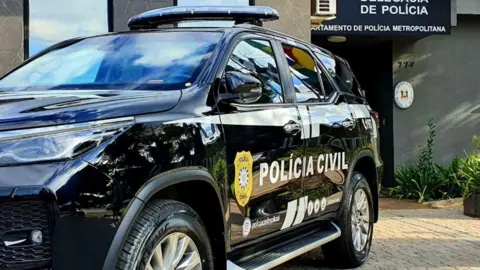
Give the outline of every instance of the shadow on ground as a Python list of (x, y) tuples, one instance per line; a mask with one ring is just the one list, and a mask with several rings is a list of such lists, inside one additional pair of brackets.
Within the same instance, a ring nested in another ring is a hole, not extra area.
[[(461, 239), (457, 240), (415, 239), (375, 239), (368, 261), (359, 269), (423, 269), (427, 268), (432, 269), (480, 269), (480, 241), (463, 240)], [(334, 267), (326, 262), (320, 249), (316, 249), (280, 267), (275, 268), (275, 270), (310, 269), (339, 269)], [(415, 251), (412, 251), (411, 247), (416, 247)], [(466, 249), (472, 251), (466, 253)], [(432, 247), (439, 247), (432, 249)]]
[[(380, 219), (375, 228), (374, 239), (371, 250), (370, 258), (360, 269), (453, 269), (480, 269), (480, 219), (474, 219), (463, 215), (461, 206), (456, 208), (434, 209), (420, 209), (386, 210), (381, 211)], [(334, 269), (324, 260), (320, 249), (316, 249), (274, 270), (301, 269), (305, 270), (312, 269)]]

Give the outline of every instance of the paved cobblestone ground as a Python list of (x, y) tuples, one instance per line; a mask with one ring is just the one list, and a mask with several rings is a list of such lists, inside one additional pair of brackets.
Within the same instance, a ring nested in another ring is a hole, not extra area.
[[(480, 219), (474, 219), (463, 215), (460, 208), (451, 208), (447, 209), (416, 209), (394, 210), (382, 210), (379, 223), (375, 227), (373, 244), (369, 260), (360, 269), (480, 269)], [(328, 269), (322, 259), (321, 250), (316, 250), (274, 270), (301, 269)]]

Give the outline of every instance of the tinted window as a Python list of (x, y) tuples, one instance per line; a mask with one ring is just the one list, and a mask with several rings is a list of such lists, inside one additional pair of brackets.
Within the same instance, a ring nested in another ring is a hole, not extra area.
[(247, 40), (239, 43), (234, 50), (225, 70), (229, 71), (233, 70), (251, 74), (261, 80), (263, 84), (263, 96), (257, 103), (263, 104), (268, 103), (283, 103), (284, 99), (279, 74), (272, 47), (270, 42), (262, 40)]
[(29, 0), (29, 52), (30, 56), (35, 54), (49, 46), (64, 40), (79, 36), (88, 36), (108, 32), (108, 21), (107, 0), (50, 0), (46, 1), (42, 0)]
[(13, 90), (23, 90), (72, 89), (132, 89), (155, 90), (172, 90), (185, 88), (191, 86), (204, 68), (209, 58), (221, 37), (222, 33), (212, 32), (165, 32), (159, 33), (125, 34), (89, 38), (50, 52), (38, 58), (9, 75), (0, 81), (0, 90), (4, 91)]
[(339, 87), (341, 91), (348, 93), (353, 93), (361, 96), (360, 92), (360, 88), (348, 64), (345, 60), (338, 58), (334, 58), (330, 56), (319, 52), (315, 52), (316, 55), (327, 69)]
[(291, 73), (296, 94), (296, 100), (301, 103), (306, 102), (317, 102), (324, 99), (324, 93), (329, 94), (333, 90), (330, 84), (326, 84), (319, 79), (327, 79), (317, 67), (314, 59), (310, 53), (302, 49), (288, 45), (282, 44), (283, 48)]
[(332, 83), (324, 72), (320, 71), (320, 75), (321, 81), (325, 91), (327, 97), (331, 96), (336, 90), (336, 89), (332, 84)]
[(337, 58), (337, 63), (338, 67), (337, 72), (338, 77), (343, 83), (344, 81), (344, 88), (350, 93), (352, 93), (358, 96), (363, 96), (362, 92), (361, 94), (361, 89), (355, 76), (350, 67), (350, 66), (346, 60), (339, 58)]

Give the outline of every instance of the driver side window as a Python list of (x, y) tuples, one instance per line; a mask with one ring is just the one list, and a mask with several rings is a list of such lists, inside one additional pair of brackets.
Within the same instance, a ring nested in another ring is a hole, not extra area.
[(262, 82), (262, 97), (254, 104), (284, 103), (283, 91), (281, 85), (280, 76), (272, 47), (270, 41), (255, 39), (248, 39), (238, 43), (229, 59), (225, 72), (232, 71), (238, 71), (255, 77)]

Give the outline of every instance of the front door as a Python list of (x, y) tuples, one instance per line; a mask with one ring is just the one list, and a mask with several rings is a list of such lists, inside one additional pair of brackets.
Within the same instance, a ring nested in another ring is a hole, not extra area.
[(284, 229), (288, 229), (295, 226), (293, 223), (286, 227), (283, 226), (286, 218), (290, 218), (286, 211), (288, 203), (302, 195), (302, 163), (301, 156), (303, 152), (302, 127), (295, 104), (289, 103), (288, 95), (284, 92), (285, 86), (282, 82), (277, 57), (279, 53), (274, 47), (269, 39), (249, 36), (239, 39), (229, 58), (225, 71), (238, 71), (255, 76), (262, 81), (262, 97), (252, 104), (237, 104), (233, 102), (220, 102), (220, 113), (226, 139), (228, 171), (228, 179), (231, 232), (231, 243), (235, 244), (260, 237)]

